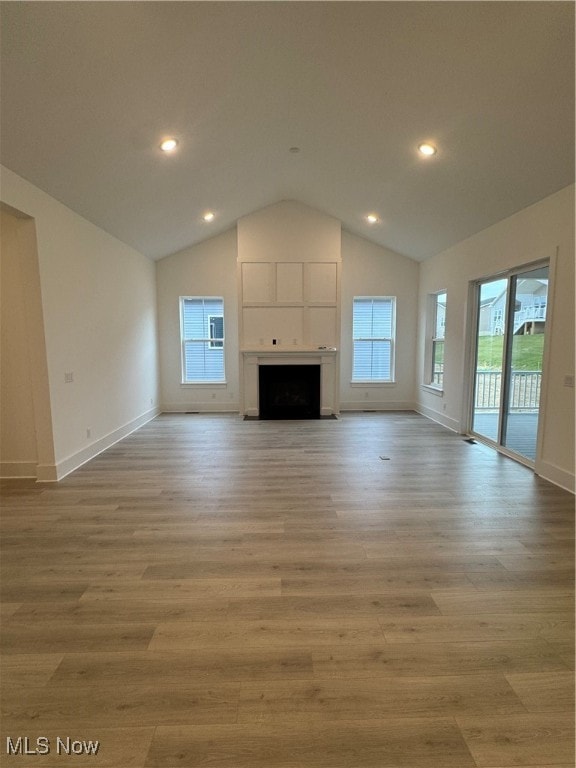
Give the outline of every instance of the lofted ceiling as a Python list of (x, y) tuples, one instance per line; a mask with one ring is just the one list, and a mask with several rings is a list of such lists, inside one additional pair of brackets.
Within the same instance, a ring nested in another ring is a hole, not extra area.
[[(570, 2), (465, 2), (2, 2), (1, 163), (108, 232), (152, 258), (159, 258), (229, 229), (242, 216), (283, 199), (295, 199), (341, 220), (345, 229), (420, 261), (574, 182), (574, 4)], [(169, 155), (158, 150), (160, 141), (169, 135), (178, 139), (178, 149)], [(416, 149), (425, 139), (437, 146), (437, 155), (426, 159)], [(201, 218), (208, 209), (216, 214), (210, 225)], [(374, 212), (379, 220), (370, 226), (363, 217)]]

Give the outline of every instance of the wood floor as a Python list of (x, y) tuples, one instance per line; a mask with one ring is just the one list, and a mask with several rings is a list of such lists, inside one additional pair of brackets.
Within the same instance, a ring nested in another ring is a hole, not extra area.
[[(2, 717), (1, 766), (141, 768), (566, 768), (574, 768), (573, 632), (574, 498), (533, 475), (531, 471), (479, 444), (473, 445), (414, 413), (357, 414), (334, 420), (286, 422), (243, 421), (236, 415), (164, 415), (54, 486), (14, 480), (3, 484), (2, 631)], [(50, 754), (6, 754), (36, 748), (38, 736), (50, 739)], [(85, 754), (89, 741), (100, 743), (97, 755)]]

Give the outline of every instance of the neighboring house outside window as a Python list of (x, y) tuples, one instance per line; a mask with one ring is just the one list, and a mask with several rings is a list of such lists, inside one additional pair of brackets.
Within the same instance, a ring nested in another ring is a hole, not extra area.
[(209, 315), (210, 341), (210, 348), (223, 348), (224, 330), (223, 315)]
[(353, 352), (352, 383), (365, 383), (374, 382), (379, 383), (394, 382), (395, 327), (396, 297), (353, 297)]
[(224, 358), (224, 314), (223, 299), (219, 297), (180, 297), (180, 315), (182, 358), (182, 383), (225, 383)]
[(493, 309), (492, 320), (492, 335), (503, 335), (504, 331), (504, 310), (499, 307)]

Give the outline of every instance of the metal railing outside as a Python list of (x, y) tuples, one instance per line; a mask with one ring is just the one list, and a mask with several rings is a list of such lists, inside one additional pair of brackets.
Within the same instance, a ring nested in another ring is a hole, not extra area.
[[(542, 371), (513, 371), (511, 375), (509, 411), (537, 411), (539, 406), (541, 387)], [(475, 410), (498, 410), (500, 406), (502, 371), (476, 371), (475, 402), (474, 406)]]
[(442, 367), (438, 367), (433, 371), (431, 383), (436, 386), (442, 387), (443, 381), (443, 365)]

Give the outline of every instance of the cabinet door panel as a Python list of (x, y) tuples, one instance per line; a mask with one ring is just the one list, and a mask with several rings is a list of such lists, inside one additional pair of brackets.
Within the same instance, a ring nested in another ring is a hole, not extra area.
[(292, 345), (296, 339), (296, 345), (303, 344), (303, 308), (296, 307), (292, 308), (286, 307), (249, 307), (243, 309), (244, 346), (250, 348), (262, 346), (271, 347), (275, 338), (278, 347)]
[(309, 342), (312, 347), (325, 346), (330, 347), (337, 346), (337, 315), (336, 308), (330, 307), (311, 307), (309, 310), (309, 328), (308, 330)]
[(310, 304), (337, 304), (337, 265), (334, 263), (310, 263), (306, 264), (307, 280), (307, 299)]
[(303, 265), (300, 263), (287, 263), (281, 262), (276, 265), (276, 300), (280, 303), (302, 303), (304, 299), (303, 282)]
[(247, 263), (242, 263), (242, 300), (244, 304), (259, 303), (270, 303), (274, 301), (272, 278), (272, 273), (273, 265), (268, 263)]

